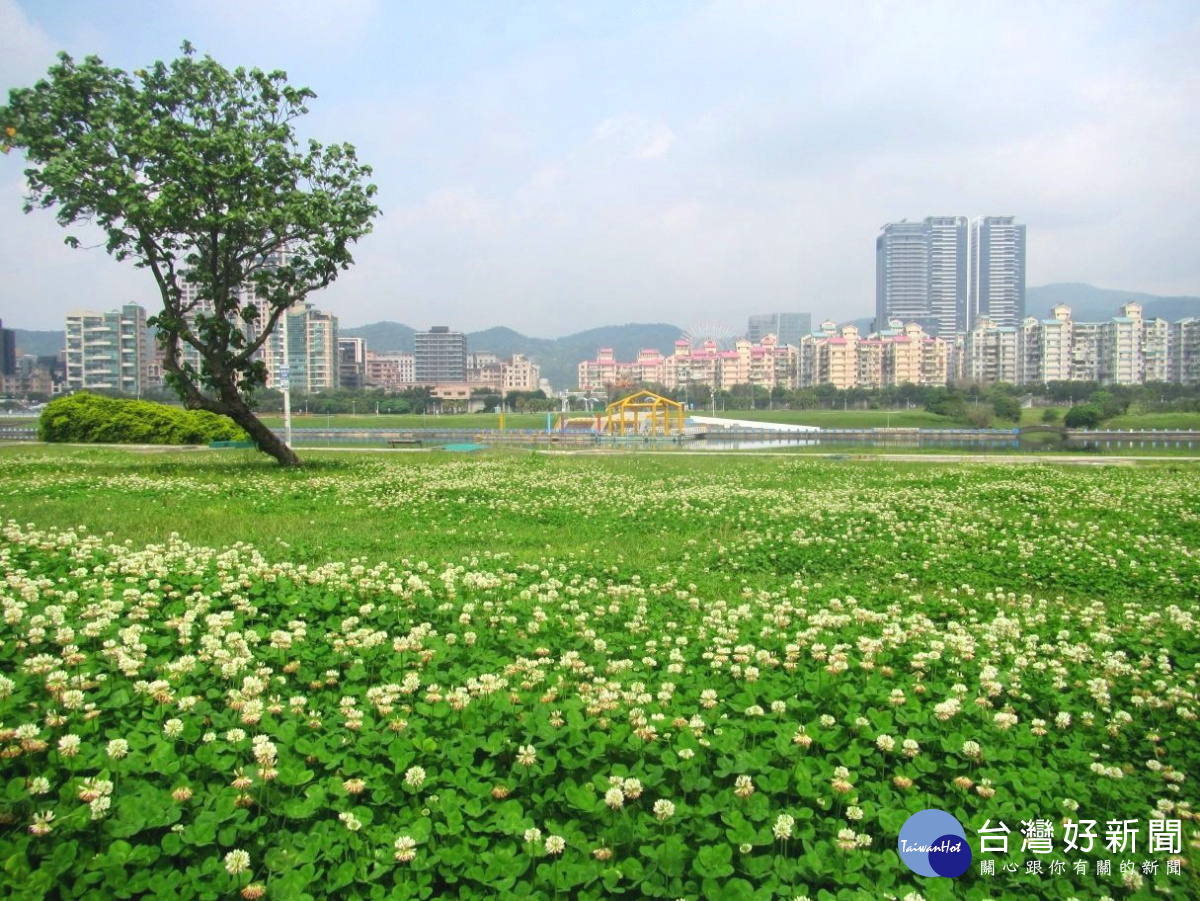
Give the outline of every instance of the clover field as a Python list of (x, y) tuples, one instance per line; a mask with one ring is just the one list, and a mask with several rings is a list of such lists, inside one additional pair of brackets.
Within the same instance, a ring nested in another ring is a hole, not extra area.
[[(796, 458), (318, 455), (302, 472), (282, 472), (249, 456), (0, 448), (0, 895), (13, 898), (532, 899), (1143, 898), (1200, 896), (1196, 785), (1200, 760), (1200, 469), (1188, 464), (1108, 467), (854, 463)], [(918, 877), (896, 855), (897, 834), (909, 815), (927, 807), (950, 811), (964, 826), (976, 860), (960, 879)], [(1056, 832), (1040, 874), (1022, 845), (1022, 821), (1048, 821)], [(1147, 823), (1158, 819), (1182, 824), (1178, 853), (1146, 854)], [(1099, 840), (1090, 854), (1062, 849), (1064, 820), (1097, 820)], [(1103, 848), (1106, 821), (1139, 820), (1142, 840), (1129, 854)], [(988, 821), (1010, 827), (1007, 854), (981, 855), (976, 831)], [(1111, 857), (1111, 876), (1090, 864)]]

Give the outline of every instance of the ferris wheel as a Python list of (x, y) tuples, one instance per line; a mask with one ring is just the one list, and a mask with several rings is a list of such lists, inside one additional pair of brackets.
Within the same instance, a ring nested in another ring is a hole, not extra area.
[(731, 350), (738, 335), (732, 327), (727, 324), (712, 320), (703, 320), (695, 323), (684, 331), (682, 337), (694, 348), (699, 347), (710, 340), (715, 342), (719, 350)]

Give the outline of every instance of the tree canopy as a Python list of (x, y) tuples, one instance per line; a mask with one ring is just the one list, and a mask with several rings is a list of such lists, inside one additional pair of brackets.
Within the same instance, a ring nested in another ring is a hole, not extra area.
[(262, 348), (286, 311), (332, 282), (353, 263), (350, 246), (370, 231), (377, 209), (370, 167), (360, 163), (351, 144), (300, 143), (292, 123), (305, 114), (314, 91), (290, 85), (284, 72), (226, 68), (184, 43), (180, 59), (128, 73), (90, 55), (79, 64), (66, 53), (34, 87), (14, 89), (0, 113), (6, 147), (23, 150), (29, 162), (25, 211), (52, 207), (61, 226), (90, 221), (105, 233), (107, 253), (152, 272), (163, 306), (151, 320), (163, 351), (164, 375), (188, 407), (228, 415), (283, 464), (298, 463), (297, 456), (253, 415), (246, 398), (267, 380)]

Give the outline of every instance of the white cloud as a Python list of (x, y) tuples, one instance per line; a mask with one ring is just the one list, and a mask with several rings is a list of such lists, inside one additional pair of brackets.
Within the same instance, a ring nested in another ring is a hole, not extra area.
[(643, 159), (656, 159), (666, 156), (677, 137), (666, 123), (647, 116), (629, 113), (606, 118), (593, 129), (590, 145), (606, 145), (614, 148), (615, 152), (628, 158)]
[(638, 152), (637, 157), (645, 159), (656, 159), (665, 157), (676, 139), (674, 132), (667, 125), (659, 125), (654, 138)]
[(15, 0), (0, 0), (0, 90), (6, 95), (9, 88), (27, 85), (44, 74), (53, 63), (56, 50), (44, 32), (29, 20)]

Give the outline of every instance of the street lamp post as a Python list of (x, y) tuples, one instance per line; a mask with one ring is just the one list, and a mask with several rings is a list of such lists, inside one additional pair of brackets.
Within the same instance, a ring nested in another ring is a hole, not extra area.
[(287, 317), (285, 313), (283, 324), (283, 364), (280, 374), (280, 379), (283, 395), (284, 417), (284, 442), (290, 449), (292, 445), (292, 428), (290, 394), (290, 368), (288, 350), (288, 330)]

